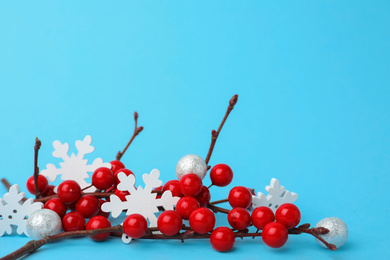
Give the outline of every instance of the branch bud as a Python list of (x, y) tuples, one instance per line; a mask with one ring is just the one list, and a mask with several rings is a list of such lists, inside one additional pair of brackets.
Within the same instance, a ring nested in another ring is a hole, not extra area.
[(237, 94), (235, 95), (230, 99), (229, 104), (230, 106), (234, 107), (238, 100), (238, 95)]

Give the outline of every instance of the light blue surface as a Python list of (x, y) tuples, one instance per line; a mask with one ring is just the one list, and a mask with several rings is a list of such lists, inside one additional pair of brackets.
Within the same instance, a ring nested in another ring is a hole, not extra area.
[[(211, 129), (217, 128), (231, 96), (239, 93), (239, 101), (222, 131), (210, 163), (227, 163), (233, 168), (235, 176), (232, 184), (225, 188), (212, 187), (212, 199), (225, 199), (230, 188), (237, 185), (250, 186), (261, 192), (273, 176), (290, 190), (301, 195), (297, 203), (302, 213), (302, 222), (316, 223), (324, 217), (338, 216), (348, 224), (350, 235), (346, 245), (336, 252), (326, 251), (309, 235), (291, 237), (284, 248), (276, 250), (267, 247), (258, 239), (238, 240), (231, 253), (216, 253), (207, 241), (139, 241), (126, 246), (117, 238), (98, 244), (87, 238), (71, 239), (43, 247), (28, 259), (70, 259), (74, 257), (85, 259), (129, 258), (134, 259), (193, 259), (206, 258), (245, 259), (344, 259), (390, 258), (387, 226), (390, 216), (387, 203), (389, 197), (390, 147), (389, 97), (390, 65), (389, 1), (383, 1), (54, 1), (0, 1), (0, 85), (1, 89), (0, 172), (13, 183), (23, 186), (33, 171), (33, 146), (36, 135), (43, 141), (38, 163), (42, 170), (49, 163), (59, 163), (51, 156), (53, 140), (67, 141), (74, 152), (74, 142), (89, 134), (93, 137), (94, 156), (110, 161), (126, 143), (133, 130), (132, 111), (139, 111), (139, 123), (145, 127), (123, 158), (123, 162), (138, 175), (138, 185), (142, 185), (140, 176), (154, 168), (161, 170), (163, 182), (175, 178), (175, 164), (180, 157), (189, 153), (205, 156), (209, 145)], [(27, 243), (28, 238), (15, 235), (0, 237), (0, 257)], [(219, 214), (218, 225), (226, 224), (225, 216)], [(7, 191), (0, 187), (1, 196)]]

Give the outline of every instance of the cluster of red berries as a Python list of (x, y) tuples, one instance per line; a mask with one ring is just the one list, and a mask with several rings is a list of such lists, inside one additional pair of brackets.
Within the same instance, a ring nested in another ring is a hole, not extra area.
[[(52, 210), (58, 214), (62, 220), (62, 226), (64, 231), (71, 231), (97, 229), (111, 227), (111, 223), (108, 219), (109, 213), (101, 211), (101, 205), (107, 201), (92, 195), (82, 194), (82, 191), (78, 183), (72, 180), (66, 180), (61, 183), (57, 189), (58, 198), (51, 198), (45, 203), (44, 208)], [(124, 200), (125, 200), (123, 192), (115, 189), (119, 181), (117, 177), (118, 172), (123, 172), (127, 175), (133, 174), (130, 170), (126, 169), (123, 163), (118, 160), (110, 161), (111, 165), (111, 169), (102, 167), (95, 170), (92, 176), (92, 185), (100, 190), (108, 192), (113, 192)], [(38, 191), (44, 196), (54, 195), (54, 185), (49, 185), (46, 178), (42, 175), (38, 175)], [(31, 194), (35, 194), (34, 179), (32, 175), (27, 182), (27, 188)], [(104, 241), (111, 233), (101, 233), (91, 237), (94, 241)], [(89, 219), (88, 223), (85, 219)]]

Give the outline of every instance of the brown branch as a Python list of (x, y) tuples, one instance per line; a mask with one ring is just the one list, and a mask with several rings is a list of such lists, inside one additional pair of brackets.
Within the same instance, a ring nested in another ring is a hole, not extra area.
[(119, 160), (120, 160), (132, 142), (135, 138), (143, 129), (143, 127), (142, 126), (138, 127), (137, 124), (138, 118), (138, 114), (139, 113), (135, 112), (134, 113), (135, 126), (133, 134), (130, 140), (122, 152), (120, 150), (117, 154), (116, 159)]
[(324, 243), (327, 248), (333, 251), (334, 251), (338, 248), (333, 244), (331, 244), (326, 241), (321, 237), (318, 235), (323, 235), (329, 233), (329, 229), (321, 227), (313, 228), (307, 228), (311, 225), (309, 224), (305, 224), (295, 228), (289, 230), (289, 234), (295, 234), (299, 235), (300, 234), (305, 233), (309, 234), (313, 236), (319, 240), (323, 243)]
[(214, 205), (210, 204), (209, 204), (206, 206), (210, 209), (215, 213), (219, 212), (223, 213), (228, 214), (230, 210), (224, 208), (218, 207)]
[(212, 205), (223, 203), (228, 202), (228, 199), (221, 199), (223, 200), (219, 200), (208, 203)]
[(35, 197), (36, 199), (40, 197), (41, 194), (40, 193), (38, 187), (38, 178), (39, 174), (38, 159), (38, 152), (41, 146), (41, 141), (36, 137), (35, 141), (34, 150), (34, 183)]
[(11, 186), (11, 185), (8, 181), (7, 179), (3, 178), (2, 177), (1, 181), (3, 185), (4, 185), (7, 190), (9, 190)]
[(93, 236), (100, 233), (113, 232), (123, 232), (122, 225), (117, 225), (117, 226), (106, 228), (90, 230), (84, 230), (67, 232), (63, 232), (56, 235), (46, 237), (39, 240), (34, 240), (30, 241), (25, 245), (12, 253), (0, 258), (0, 260), (12, 260), (17, 259), (27, 254), (35, 251), (44, 245), (49, 243), (67, 238), (71, 237), (84, 236)]
[(238, 95), (235, 95), (230, 99), (229, 104), (229, 105), (226, 112), (224, 117), (217, 131), (216, 132), (213, 128), (212, 133), (212, 135), (211, 142), (208, 153), (205, 160), (207, 166), (208, 164), (210, 159), (216, 142), (220, 132), (222, 129), (222, 128), (230, 113), (233, 109), (238, 100)]

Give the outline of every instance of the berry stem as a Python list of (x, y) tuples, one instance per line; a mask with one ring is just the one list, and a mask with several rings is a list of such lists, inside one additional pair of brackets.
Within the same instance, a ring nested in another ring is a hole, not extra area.
[(206, 164), (207, 165), (208, 165), (216, 142), (220, 132), (231, 111), (235, 108), (234, 107), (238, 100), (238, 95), (235, 95), (230, 99), (229, 104), (229, 105), (226, 112), (224, 117), (217, 131), (213, 129), (212, 131), (211, 142), (208, 153), (205, 160)]
[(219, 212), (223, 213), (228, 214), (230, 210), (220, 207), (214, 206), (216, 205), (208, 204), (207, 207), (213, 211), (215, 213)]
[(92, 184), (88, 186), (80, 190), (83, 191), (92, 187), (93, 185)]
[(143, 129), (143, 127), (141, 126), (139, 127), (137, 126), (138, 122), (138, 114), (139, 113), (135, 112), (134, 113), (135, 126), (133, 134), (131, 138), (126, 146), (121, 153), (119, 150), (116, 156), (117, 161), (118, 160), (121, 160), (122, 157), (132, 142), (135, 138)]
[(41, 195), (38, 188), (38, 178), (39, 174), (38, 159), (38, 152), (41, 146), (41, 141), (36, 137), (35, 141), (34, 150), (34, 183), (35, 197), (37, 200), (40, 196)]
[(295, 228), (289, 229), (289, 234), (300, 234), (305, 233), (309, 234), (313, 236), (319, 240), (323, 243), (324, 243), (327, 248), (333, 251), (334, 251), (338, 248), (333, 244), (331, 244), (326, 241), (321, 237), (318, 235), (321, 235), (329, 233), (329, 229), (321, 227), (313, 228), (305, 228), (310, 226), (309, 224), (305, 224)]
[(213, 205), (218, 204), (228, 202), (228, 199), (221, 199), (223, 200), (219, 200), (208, 203)]

